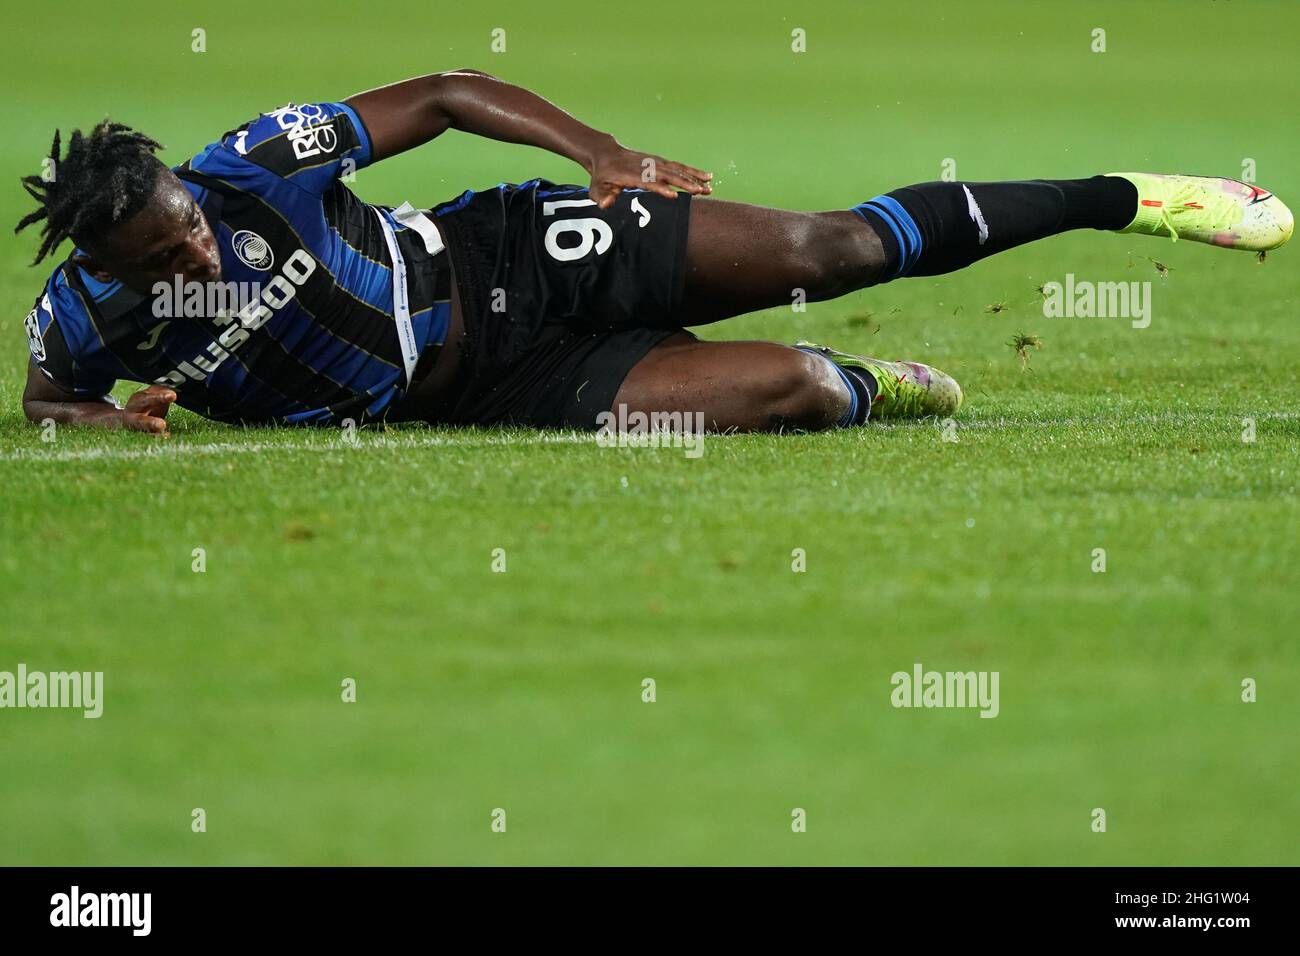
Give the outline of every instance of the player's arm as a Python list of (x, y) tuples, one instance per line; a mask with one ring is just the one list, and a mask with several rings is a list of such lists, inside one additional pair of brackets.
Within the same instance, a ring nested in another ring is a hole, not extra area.
[(358, 113), (371, 138), (371, 162), (417, 147), (451, 128), (501, 141), (540, 147), (579, 163), (591, 176), (590, 196), (603, 208), (608, 208), (623, 188), (642, 188), (674, 199), (678, 188), (693, 194), (710, 193), (712, 174), (654, 155), (626, 149), (610, 134), (594, 130), (536, 94), (478, 71), (466, 69), (415, 78), (356, 95), (344, 101)]
[(28, 376), (22, 399), (24, 413), (29, 421), (39, 424), (48, 419), (63, 425), (121, 428), (158, 434), (167, 434), (166, 413), (176, 396), (173, 390), (159, 386), (151, 386), (132, 395), (123, 408), (108, 399), (88, 399), (61, 388), (39, 371), (34, 362), (28, 362)]

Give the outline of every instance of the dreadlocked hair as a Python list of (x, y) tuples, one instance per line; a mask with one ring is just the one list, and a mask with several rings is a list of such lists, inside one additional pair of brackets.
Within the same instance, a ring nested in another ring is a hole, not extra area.
[(49, 158), (51, 176), (23, 176), (22, 185), (41, 206), (18, 221), (14, 233), (43, 220), (42, 241), (33, 265), (38, 264), (66, 239), (72, 238), (80, 244), (103, 234), (109, 228), (134, 215), (146, 205), (154, 190), (163, 164), (153, 155), (162, 145), (125, 125), (105, 118), (87, 136), (74, 129), (66, 155), (60, 160), (60, 134), (56, 129)]

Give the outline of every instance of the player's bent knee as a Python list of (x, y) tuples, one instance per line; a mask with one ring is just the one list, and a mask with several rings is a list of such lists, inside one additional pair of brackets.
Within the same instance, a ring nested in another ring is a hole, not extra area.
[(835, 298), (871, 284), (876, 278), (882, 265), (878, 252), (869, 240), (868, 233), (854, 214), (820, 213), (810, 216), (806, 227), (795, 236), (788, 252), (796, 259), (795, 270), (805, 278), (806, 290), (810, 300), (821, 300)]
[(820, 430), (834, 426), (844, 417), (850, 399), (842, 381), (828, 362), (818, 356), (796, 349), (786, 349), (778, 370), (767, 383), (764, 409), (769, 427)]

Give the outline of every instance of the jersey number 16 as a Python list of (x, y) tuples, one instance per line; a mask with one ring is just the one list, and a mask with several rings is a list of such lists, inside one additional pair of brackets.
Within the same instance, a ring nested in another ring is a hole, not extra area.
[[(598, 256), (608, 250), (613, 241), (613, 232), (609, 224), (599, 218), (570, 218), (555, 221), (548, 228), (544, 237), (544, 244), (547, 251), (555, 260), (564, 262), (577, 260), (586, 256), (594, 249)], [(543, 216), (552, 216), (559, 209), (597, 205), (594, 201), (589, 199), (548, 201), (543, 204)], [(580, 238), (576, 245), (561, 247), (557, 238), (567, 233), (576, 233)]]

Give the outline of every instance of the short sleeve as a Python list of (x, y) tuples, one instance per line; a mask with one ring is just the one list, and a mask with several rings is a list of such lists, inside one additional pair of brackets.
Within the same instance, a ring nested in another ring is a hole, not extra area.
[(77, 316), (65, 315), (62, 322), (56, 314), (56, 307), (47, 291), (36, 302), (24, 321), (24, 329), (33, 363), (55, 385), (80, 397), (98, 399), (108, 395), (116, 383), (116, 377), (95, 367), (100, 364), (91, 356), (79, 356), (76, 344), (80, 337), (67, 333), (63, 323), (77, 324)]
[(359, 116), (345, 103), (328, 102), (307, 104), (290, 104), (264, 114), (223, 136), (220, 145), (248, 161), (313, 193), (322, 194), (340, 178), (367, 166), (371, 159), (371, 146), (369, 136)]

